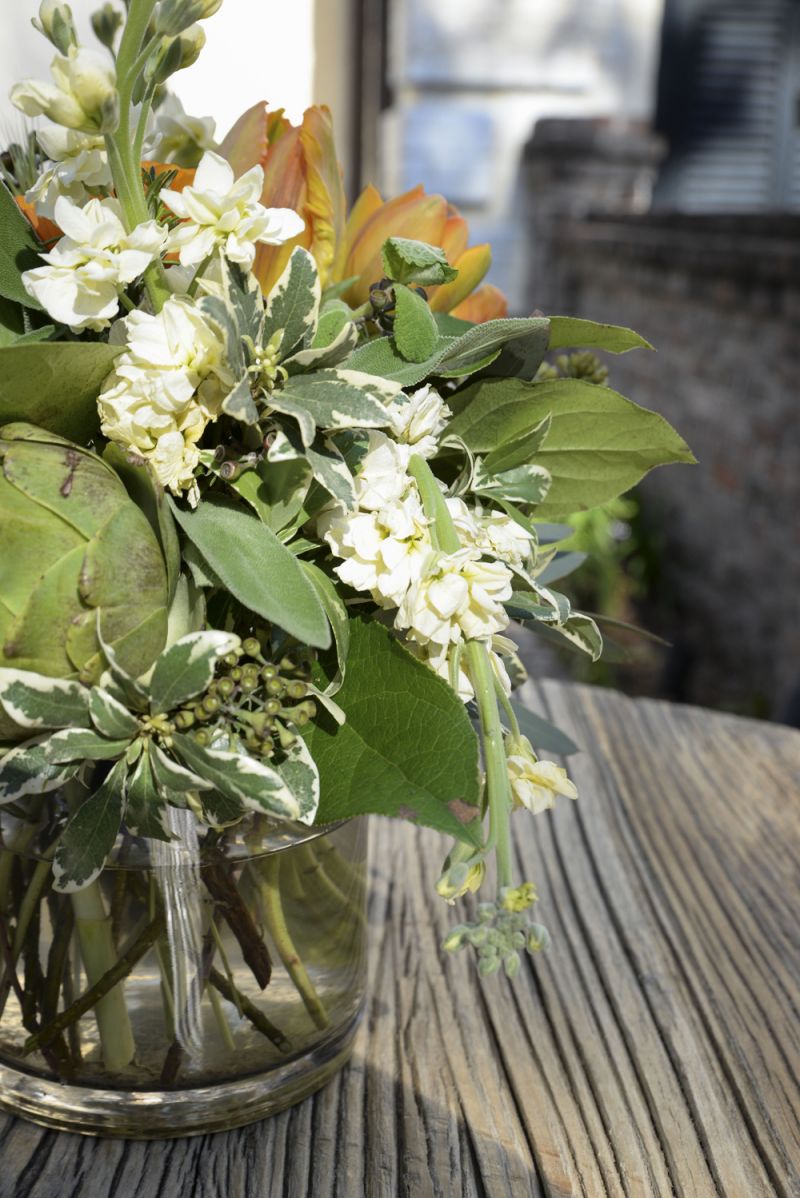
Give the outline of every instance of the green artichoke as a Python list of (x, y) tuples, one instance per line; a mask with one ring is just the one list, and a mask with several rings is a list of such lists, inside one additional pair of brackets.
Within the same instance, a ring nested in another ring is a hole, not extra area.
[[(0, 665), (90, 683), (96, 681), (105, 666), (97, 631), (114, 649), (124, 670), (135, 678), (148, 669), (164, 647), (167, 629), (168, 590), (167, 571), (161, 547), (145, 514), (132, 500), (115, 471), (94, 453), (32, 425), (14, 423), (0, 429)], [(9, 735), (0, 727), (0, 741)]]

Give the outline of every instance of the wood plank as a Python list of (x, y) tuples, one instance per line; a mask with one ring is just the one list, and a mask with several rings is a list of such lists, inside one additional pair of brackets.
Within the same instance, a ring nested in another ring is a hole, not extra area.
[(152, 1198), (171, 1193), (211, 1198), (524, 1198), (678, 1196), (682, 1198), (789, 1198), (800, 1193), (800, 1064), (798, 905), (800, 734), (778, 726), (551, 681), (532, 689), (542, 710), (586, 749), (570, 763), (582, 797), (542, 816), (515, 815), (518, 871), (538, 885), (540, 918), (551, 930), (555, 946), (549, 956), (530, 959), (513, 985), (498, 977), (479, 982), (467, 957), (442, 955), (439, 941), (461, 914), (438, 901), (432, 890), (447, 846), (442, 838), (399, 824), (375, 821), (372, 829), (370, 1003), (352, 1062), (324, 1091), (274, 1119), (232, 1133), (157, 1143), (101, 1141), (55, 1133), (0, 1117), (0, 1198)]

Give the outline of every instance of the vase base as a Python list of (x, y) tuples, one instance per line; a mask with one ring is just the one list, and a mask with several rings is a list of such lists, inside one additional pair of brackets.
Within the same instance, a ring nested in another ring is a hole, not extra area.
[(144, 1140), (175, 1138), (231, 1130), (269, 1117), (293, 1105), (320, 1089), (342, 1068), (351, 1055), (354, 1039), (363, 1011), (363, 1006), (335, 1037), (302, 1056), (257, 1075), (195, 1089), (153, 1090), (116, 1090), (70, 1085), (34, 1076), (0, 1061), (0, 1108), (13, 1115), (57, 1130), (94, 1136)]

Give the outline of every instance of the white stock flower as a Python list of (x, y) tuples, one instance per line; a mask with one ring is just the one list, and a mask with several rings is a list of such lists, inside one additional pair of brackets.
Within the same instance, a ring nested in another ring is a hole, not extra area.
[(114, 66), (105, 53), (73, 46), (66, 55), (56, 55), (51, 64), (52, 82), (25, 80), (13, 86), (9, 95), (13, 104), (28, 116), (44, 115), (53, 121), (68, 128), (90, 132), (110, 132), (116, 127), (118, 119), (118, 99)]
[(126, 319), (127, 351), (120, 356), (98, 399), (103, 434), (149, 460), (161, 484), (177, 495), (188, 491), (190, 502), (196, 501), (197, 487), (193, 474), (199, 462), (198, 443), (208, 423), (217, 418), (222, 400), (234, 383), (225, 359), (223, 342), (214, 328), (206, 323), (192, 302), (184, 297), (171, 297), (157, 316), (136, 310)]
[(413, 452), (425, 458), (433, 457), (438, 447), (438, 440), (452, 414), (443, 399), (435, 389), (428, 384), (418, 389), (409, 396), (401, 394), (390, 407), (392, 433), (399, 442), (413, 447)]
[(449, 497), (446, 503), (462, 544), (476, 548), (486, 555), (494, 557), (515, 568), (521, 568), (529, 561), (534, 545), (534, 538), (514, 520), (502, 513), (494, 511), (481, 513), (471, 510), (461, 498)]
[(159, 254), (164, 244), (166, 231), (154, 221), (143, 222), (129, 234), (122, 223), (120, 206), (115, 199), (89, 200), (83, 208), (64, 196), (55, 202), (55, 221), (65, 233), (50, 252), (40, 255), (46, 265), (23, 273), (21, 278), (27, 292), (40, 303), (52, 318), (76, 331), (87, 329), (99, 331), (107, 327), (119, 308), (118, 297), (124, 287), (138, 277)]
[(183, 221), (170, 234), (169, 248), (178, 250), (181, 264), (190, 265), (204, 261), (217, 247), (221, 247), (226, 257), (247, 270), (253, 265), (256, 242), (278, 245), (298, 235), (306, 225), (303, 219), (291, 209), (267, 209), (259, 202), (263, 187), (263, 167), (254, 166), (236, 181), (230, 163), (212, 151), (207, 151), (199, 164), (193, 184), (178, 192), (167, 189), (160, 191), (161, 200)]
[[(421, 645), (411, 641), (405, 641), (406, 648), (416, 657), (451, 685), (458, 697), (465, 703), (470, 702), (474, 697), (474, 689), (469, 672), (469, 661), (466, 653), (458, 650), (463, 649), (463, 644), (443, 646), (433, 644)], [(511, 693), (511, 682), (503, 660), (502, 644), (507, 638), (496, 636), (491, 639), (490, 663), (496, 678), (507, 694)], [(458, 655), (454, 671), (454, 654)]]
[(336, 555), (344, 559), (334, 570), (343, 582), (357, 590), (370, 592), (375, 601), (383, 608), (395, 608), (399, 606), (412, 582), (418, 577), (431, 550), (430, 533), (418, 496), (415, 491), (378, 511), (349, 513), (339, 504), (322, 514), (316, 526)]
[(481, 561), (476, 550), (466, 548), (451, 554), (433, 554), (428, 560), (425, 571), (411, 586), (398, 611), (396, 627), (407, 630), (409, 638), (423, 644), (446, 646), (464, 639), (487, 639), (508, 626), (509, 619), (502, 605), (511, 597), (511, 571), (502, 563)]
[(545, 760), (538, 760), (527, 738), (521, 736), (517, 738), (510, 738), (507, 744), (507, 764), (513, 799), (516, 807), (523, 806), (532, 813), (537, 814), (554, 806), (556, 796), (560, 795), (573, 799), (578, 797), (577, 789), (564, 768)]
[(415, 484), (406, 471), (406, 460), (399, 446), (382, 432), (371, 430), (369, 434), (367, 451), (360, 463), (355, 481), (356, 499), (359, 507), (366, 510), (379, 510), (396, 502)]
[(51, 220), (55, 219), (55, 203), (60, 196), (64, 196), (81, 206), (89, 198), (91, 190), (108, 189), (111, 185), (111, 175), (103, 137), (53, 125), (37, 131), (37, 138), (47, 158), (36, 182), (26, 193), (25, 199), (34, 204), (38, 214)]
[(146, 143), (147, 157), (164, 163), (181, 162), (192, 158), (194, 162), (185, 161), (184, 165), (192, 165), (197, 162), (202, 151), (216, 149), (214, 137), (215, 121), (212, 117), (197, 118), (186, 113), (178, 97), (170, 92), (152, 117)]

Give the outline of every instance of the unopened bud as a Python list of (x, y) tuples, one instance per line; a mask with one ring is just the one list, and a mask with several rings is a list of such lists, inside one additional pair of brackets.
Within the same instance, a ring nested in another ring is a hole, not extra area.
[(484, 977), (490, 976), (496, 973), (501, 968), (501, 958), (497, 956), (493, 957), (482, 957), (478, 963), (478, 970), (480, 975)]
[(551, 938), (547, 929), (542, 924), (531, 924), (528, 930), (527, 937), (527, 948), (529, 952), (547, 951), (551, 943)]
[(458, 950), (463, 946), (467, 929), (464, 925), (460, 925), (452, 929), (442, 943), (442, 948), (448, 952), (454, 952)]
[(70, 6), (58, 0), (42, 0), (39, 10), (38, 18), (32, 18), (32, 25), (49, 40), (62, 54), (66, 55), (71, 46), (77, 46), (77, 35)]
[(91, 25), (96, 37), (107, 48), (113, 50), (114, 43), (118, 32), (124, 21), (124, 16), (109, 3), (105, 3), (103, 7), (91, 15)]
[(184, 730), (193, 726), (195, 722), (195, 717), (193, 712), (183, 710), (178, 712), (175, 718), (175, 724), (178, 729)]
[(156, 12), (155, 26), (156, 32), (169, 36), (175, 36), (181, 33), (196, 22), (208, 18), (218, 11), (223, 0), (161, 0)]
[(217, 683), (217, 691), (222, 697), (226, 699), (230, 697), (235, 689), (235, 683), (229, 677), (222, 677)]
[(512, 952), (503, 959), (503, 968), (508, 978), (513, 979), (519, 971), (520, 967), (520, 955), (516, 952)]
[(244, 640), (242, 644), (242, 648), (245, 654), (253, 658), (261, 653), (261, 645), (257, 638), (253, 637), (249, 637)]
[(114, 132), (119, 121), (119, 104), (114, 67), (102, 52), (79, 48), (73, 45), (69, 47), (67, 54), (56, 56), (51, 65), (52, 82), (24, 81), (15, 85), (10, 92), (12, 103), (28, 116), (43, 115), (65, 127), (91, 133)]

